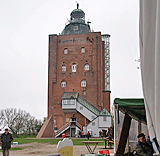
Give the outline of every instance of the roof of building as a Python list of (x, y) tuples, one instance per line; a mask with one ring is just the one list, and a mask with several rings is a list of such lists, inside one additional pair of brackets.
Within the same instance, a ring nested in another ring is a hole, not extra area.
[(71, 18), (78, 18), (76, 17), (81, 18), (85, 17), (85, 14), (83, 10), (79, 9), (74, 9), (71, 13), (71, 15), (70, 13)]
[(72, 99), (77, 99), (78, 95), (78, 92), (64, 92), (62, 96), (62, 100), (65, 99), (69, 99), (74, 98)]
[(111, 116), (111, 115), (107, 110), (105, 107), (100, 113), (99, 115), (102, 116)]
[(87, 108), (92, 112), (97, 115), (99, 115), (100, 114), (100, 110), (86, 100), (81, 96), (79, 94), (77, 101)]
[(64, 30), (62, 31), (61, 35), (81, 34), (85, 34), (89, 32), (91, 32), (89, 24), (91, 22), (87, 22), (86, 24), (85, 19), (85, 14), (83, 10), (79, 9), (79, 5), (77, 2), (77, 9), (75, 9), (71, 12), (70, 16), (70, 20), (68, 20), (68, 22), (65, 26)]

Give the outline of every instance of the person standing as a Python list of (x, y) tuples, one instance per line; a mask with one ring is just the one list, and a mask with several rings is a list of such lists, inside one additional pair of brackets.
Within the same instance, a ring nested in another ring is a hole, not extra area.
[(9, 133), (8, 128), (5, 129), (5, 133), (3, 133), (1, 137), (2, 147), (3, 156), (9, 156), (9, 150), (11, 147), (11, 143), (13, 140), (12, 134)]
[(82, 131), (82, 138), (84, 138), (84, 131)]
[(99, 133), (99, 137), (103, 136), (102, 135), (102, 131), (100, 129)]
[(88, 141), (90, 137), (90, 132), (88, 130), (87, 137)]
[(153, 156), (154, 151), (153, 150), (152, 146), (149, 145), (146, 141), (144, 133), (140, 133), (137, 137), (138, 139), (138, 143), (135, 150), (136, 150), (136, 154), (138, 154), (138, 156)]

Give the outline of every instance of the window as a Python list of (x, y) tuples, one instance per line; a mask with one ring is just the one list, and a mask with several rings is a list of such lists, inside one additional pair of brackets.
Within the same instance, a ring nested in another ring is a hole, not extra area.
[(82, 122), (82, 118), (79, 118), (79, 122)]
[(106, 122), (107, 121), (105, 116), (104, 118), (103, 116), (103, 122)]
[(71, 105), (75, 104), (75, 100), (73, 99), (74, 100), (69, 100), (69, 102)]
[(64, 81), (61, 82), (61, 87), (66, 87), (66, 82)]
[(89, 70), (89, 64), (85, 64), (85, 70)]
[(82, 80), (81, 83), (81, 87), (86, 87), (86, 80)]
[(81, 49), (81, 53), (85, 53), (85, 48), (83, 46)]
[(76, 63), (73, 63), (72, 66), (72, 72), (76, 72)]
[(83, 95), (86, 95), (86, 91), (83, 91)]
[(78, 26), (74, 26), (74, 30), (78, 30)]
[(95, 126), (95, 122), (92, 122), (92, 126)]
[(66, 105), (75, 105), (75, 100), (74, 99), (70, 99), (68, 100), (63, 100), (63, 104)]
[(68, 49), (66, 47), (64, 50), (64, 54), (68, 54)]
[(62, 71), (66, 71), (66, 66), (64, 65), (62, 65)]
[(83, 110), (83, 107), (80, 106), (80, 110)]

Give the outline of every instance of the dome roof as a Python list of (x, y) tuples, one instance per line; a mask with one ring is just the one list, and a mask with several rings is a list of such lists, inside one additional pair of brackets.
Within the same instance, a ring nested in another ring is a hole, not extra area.
[(85, 15), (84, 11), (80, 9), (74, 9), (71, 13), (71, 15), (70, 13), (71, 18), (78, 18), (76, 17), (80, 18), (83, 18)]
[(79, 9), (79, 3), (77, 3), (77, 8), (72, 11), (70, 15), (70, 20), (68, 22), (70, 23), (66, 24), (66, 25), (64, 29), (61, 34), (63, 35), (76, 34), (84, 34), (90, 32), (90, 27), (88, 22), (86, 25), (85, 20), (85, 14), (83, 10)]
[(85, 18), (85, 14), (83, 10), (79, 9), (79, 3), (77, 3), (77, 9), (75, 9), (71, 12), (70, 17), (71, 15), (71, 19), (78, 18), (84, 19)]

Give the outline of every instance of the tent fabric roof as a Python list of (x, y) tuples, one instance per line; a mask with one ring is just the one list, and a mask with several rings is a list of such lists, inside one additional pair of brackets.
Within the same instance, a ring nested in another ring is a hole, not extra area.
[(145, 108), (144, 99), (125, 99), (115, 98), (114, 103), (114, 104), (118, 104), (118, 106), (119, 110), (123, 113), (127, 113), (130, 117), (135, 119), (136, 120), (140, 120), (144, 123), (146, 124), (147, 123), (146, 118), (146, 113)]

